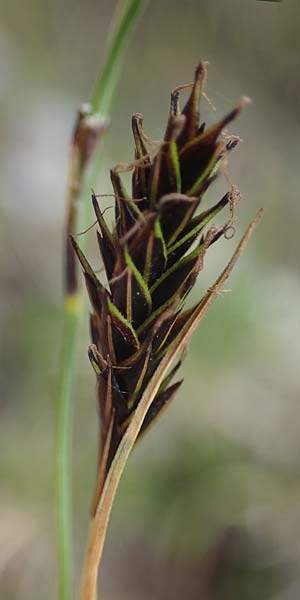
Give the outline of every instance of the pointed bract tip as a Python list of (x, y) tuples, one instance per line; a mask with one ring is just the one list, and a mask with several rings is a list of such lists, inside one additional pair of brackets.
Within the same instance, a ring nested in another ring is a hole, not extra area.
[(138, 113), (133, 113), (132, 116), (132, 123), (141, 122), (143, 121), (143, 115), (141, 113), (137, 112)]
[(95, 211), (99, 208), (99, 204), (95, 193), (92, 189), (91, 191), (91, 195), (93, 207)]
[(195, 71), (195, 75), (194, 79), (195, 83), (201, 81), (203, 82), (206, 78), (207, 73), (207, 69), (206, 67), (208, 63), (202, 60), (201, 59)]
[(223, 126), (227, 125), (228, 123), (237, 117), (240, 113), (247, 105), (251, 103), (250, 97), (242, 96), (236, 105), (230, 113), (224, 117), (223, 122)]
[(234, 119), (235, 119), (246, 106), (251, 103), (250, 97), (244, 96), (239, 99), (239, 100), (236, 105), (233, 109), (224, 119), (225, 125)]
[(251, 104), (252, 101), (251, 98), (250, 98), (246, 96), (242, 96), (239, 101), (238, 105), (240, 108), (240, 110), (247, 106), (247, 105)]
[(69, 238), (74, 250), (81, 265), (85, 273), (87, 271), (87, 267), (86, 269), (87, 264), (88, 264), (84, 255), (79, 246), (72, 235), (70, 235)]

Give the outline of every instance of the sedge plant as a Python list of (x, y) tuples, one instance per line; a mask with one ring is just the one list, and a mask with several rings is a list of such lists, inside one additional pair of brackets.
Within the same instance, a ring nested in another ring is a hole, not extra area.
[[(234, 187), (212, 206), (205, 205), (205, 193), (219, 175), (240, 139), (224, 131), (228, 124), (236, 118), (248, 100), (244, 98), (221, 120), (207, 128), (201, 118), (200, 103), (206, 76), (206, 65), (201, 61), (196, 70), (193, 84), (187, 101), (181, 110), (179, 102), (181, 87), (172, 92), (169, 114), (163, 141), (153, 150), (153, 145), (144, 132), (142, 115), (133, 114), (134, 161), (128, 165), (118, 164), (110, 172), (115, 201), (115, 221), (111, 229), (106, 222), (101, 205), (96, 195), (92, 193), (92, 202), (98, 225), (97, 237), (105, 278), (98, 278), (99, 264), (94, 269), (73, 237), (71, 241), (82, 268), (91, 306), (91, 343), (88, 353), (97, 378), (97, 402), (100, 419), (100, 454), (92, 513), (92, 522), (82, 579), (81, 600), (97, 600), (97, 574), (112, 505), (121, 475), (136, 440), (142, 437), (171, 402), (182, 383), (181, 379), (174, 381), (190, 338), (232, 270), (260, 217), (260, 211), (250, 225), (230, 261), (215, 283), (195, 306), (186, 308), (186, 300), (204, 266), (205, 256), (211, 246), (232, 235), (236, 194)], [(129, 194), (122, 182), (122, 170), (132, 170), (132, 188)], [(214, 218), (226, 210), (226, 216), (221, 227), (212, 224)]]

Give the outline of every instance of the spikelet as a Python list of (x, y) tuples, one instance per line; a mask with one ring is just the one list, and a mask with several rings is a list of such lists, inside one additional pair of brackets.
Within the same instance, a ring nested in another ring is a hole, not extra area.
[[(198, 210), (203, 201), (204, 194), (217, 177), (224, 160), (237, 143), (238, 138), (222, 135), (223, 130), (239, 113), (246, 100), (241, 100), (233, 110), (217, 123), (207, 129), (200, 119), (199, 105), (206, 73), (205, 65), (201, 62), (196, 70), (190, 96), (181, 112), (179, 106), (179, 90), (171, 94), (171, 106), (165, 135), (155, 155), (151, 156), (149, 141), (143, 130), (143, 119), (139, 113), (132, 116), (132, 127), (135, 145), (135, 160), (130, 166), (133, 170), (131, 196), (125, 191), (120, 175), (121, 166), (112, 169), (111, 178), (115, 199), (115, 223), (113, 231), (108, 228), (95, 195), (91, 198), (100, 230), (97, 234), (100, 252), (106, 273), (107, 285), (103, 285), (74, 240), (73, 245), (82, 267), (92, 308), (91, 323), (92, 344), (89, 348), (89, 357), (97, 376), (97, 394), (100, 417), (101, 450), (94, 506), (96, 505), (108, 471), (120, 442), (143, 393), (159, 364), (192, 313), (192, 309), (184, 309), (185, 300), (203, 266), (204, 257), (209, 247), (227, 233), (232, 222), (230, 216), (222, 227), (205, 229), (207, 225), (232, 199), (230, 191), (212, 207)], [(182, 380), (171, 382), (180, 365), (180, 360), (162, 384), (146, 416), (140, 433), (144, 433), (171, 401), (181, 384)]]

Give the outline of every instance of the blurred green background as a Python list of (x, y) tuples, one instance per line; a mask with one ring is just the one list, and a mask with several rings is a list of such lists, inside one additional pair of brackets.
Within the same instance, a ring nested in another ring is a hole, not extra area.
[[(275, 3), (250, 0), (153, 0), (148, 3), (127, 51), (105, 145), (97, 193), (111, 193), (107, 169), (116, 162), (131, 160), (133, 149), (129, 118), (134, 111), (144, 113), (146, 133), (159, 140), (165, 126), (170, 90), (191, 80), (200, 56), (210, 62), (207, 92), (218, 113), (203, 100), (203, 112), (209, 121), (229, 110), (241, 95), (251, 96), (252, 103), (230, 129), (244, 140), (230, 160), (229, 174), (244, 196), (238, 209), (237, 236), (214, 247), (192, 297), (196, 299), (205, 291), (230, 255), (246, 224), (260, 206), (265, 207), (265, 215), (236, 271), (194, 337), (182, 372), (186, 381), (174, 403), (131, 456), (113, 512), (103, 563), (101, 586), (103, 600), (176, 600), (180, 598), (211, 600), (298, 600), (300, 596), (300, 450), (299, 363), (300, 339), (299, 316), (299, 263), (300, 3), (296, 0)], [(55, 554), (54, 469), (55, 401), (62, 330), (62, 241), (70, 132), (78, 103), (87, 100), (103, 58), (105, 41), (115, 2), (110, 0), (1, 1), (0, 44), (2, 71), (0, 82), (1, 122), (1, 229), (0, 252), (1, 271), (0, 322), (1, 331), (0, 506), (0, 599), (49, 600), (55, 599)], [(80, 577), (96, 466), (97, 426), (93, 373), (87, 360), (88, 328), (86, 316), (82, 328), (79, 369), (75, 395), (74, 483), (76, 586)], [(208, 194), (207, 202), (219, 199), (229, 186), (223, 177)], [(95, 230), (91, 230), (89, 256), (96, 264)]]

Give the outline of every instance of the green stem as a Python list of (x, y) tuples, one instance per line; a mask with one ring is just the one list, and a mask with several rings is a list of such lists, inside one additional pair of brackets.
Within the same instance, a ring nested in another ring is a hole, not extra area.
[(70, 600), (73, 595), (72, 583), (73, 579), (72, 556), (73, 552), (72, 517), (72, 441), (73, 415), (73, 404), (71, 400), (73, 388), (73, 378), (76, 366), (76, 360), (79, 324), (80, 320), (80, 299), (78, 294), (66, 298), (64, 309), (64, 320), (63, 343), (60, 375), (57, 410), (57, 437), (56, 441), (57, 449), (56, 481), (57, 495), (56, 501), (57, 505), (57, 532), (58, 596), (59, 600)]
[(120, 2), (117, 8), (112, 29), (110, 50), (108, 54), (104, 67), (95, 87), (94, 93), (91, 100), (92, 106), (95, 112), (100, 112), (103, 117), (109, 114), (121, 66), (121, 59), (132, 26), (141, 10), (144, 0), (132, 0), (125, 2)]
[[(59, 378), (59, 388), (57, 398), (56, 476), (57, 537), (58, 589), (58, 600), (73, 600), (73, 549), (72, 486), (72, 448), (73, 426), (73, 400), (74, 376), (77, 365), (77, 348), (82, 311), (81, 292), (78, 288), (71, 290), (67, 288), (65, 299), (63, 317), (64, 321), (62, 351)], [(94, 94), (91, 99), (92, 113), (107, 117), (110, 111), (114, 93), (127, 40), (143, 4), (143, 0), (119, 0), (104, 67), (98, 79)], [(74, 203), (74, 218), (70, 220), (74, 231), (67, 230), (67, 234), (80, 230), (85, 229), (88, 211), (76, 209), (80, 201), (84, 198), (86, 189), (92, 187), (95, 182), (95, 174), (99, 170), (94, 167), (86, 173), (84, 186), (80, 185), (78, 193)], [(95, 158), (100, 159), (97, 152)]]

